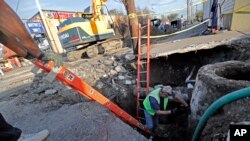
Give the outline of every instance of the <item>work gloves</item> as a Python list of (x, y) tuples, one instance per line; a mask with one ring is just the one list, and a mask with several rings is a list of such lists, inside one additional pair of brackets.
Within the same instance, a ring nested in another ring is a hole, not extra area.
[(50, 61), (54, 61), (55, 65), (55, 67), (59, 67), (63, 65), (63, 59), (61, 55), (59, 54), (57, 54), (53, 52), (45, 52), (47, 53), (43, 53), (42, 57), (39, 59), (41, 60), (45, 63), (49, 62)]
[(174, 114), (178, 113), (182, 112), (180, 113), (187, 112), (189, 114), (191, 114), (191, 111), (190, 106), (185, 106), (187, 107), (182, 107), (176, 108), (176, 107), (172, 109), (171, 110), (171, 114)]

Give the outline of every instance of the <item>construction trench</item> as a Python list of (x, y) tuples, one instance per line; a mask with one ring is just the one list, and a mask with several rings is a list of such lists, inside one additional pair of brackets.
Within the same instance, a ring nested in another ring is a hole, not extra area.
[[(45, 73), (41, 72), (34, 76), (26, 71), (14, 72), (1, 78), (1, 94), (0, 109), (8, 121), (15, 126), (22, 128), (23, 132), (30, 133), (38, 132), (43, 129), (48, 129), (51, 133), (46, 141), (67, 140), (124, 140), (139, 141), (148, 140), (145, 136), (117, 118), (112, 113), (95, 102), (91, 102), (85, 98), (79, 95), (73, 90), (56, 81), (49, 83), (43, 79)], [(160, 123), (157, 132), (158, 137), (153, 138), (153, 140), (164, 140), (187, 141), (191, 140), (193, 132), (198, 120), (212, 102), (224, 95), (230, 92), (246, 87), (250, 85), (248, 74), (250, 69), (249, 63), (250, 59), (249, 37), (226, 44), (222, 44), (213, 48), (193, 51), (182, 53), (175, 53), (167, 56), (155, 57), (151, 57), (151, 69), (150, 86), (153, 87), (158, 84), (171, 85), (175, 91), (182, 93), (188, 94), (191, 108), (191, 116), (185, 113), (176, 118), (170, 117), (160, 117)], [(66, 63), (69, 68), (87, 82), (130, 114), (135, 116), (136, 108), (136, 59), (132, 57), (131, 49), (123, 48), (118, 51), (91, 59), (84, 59), (79, 61)], [(243, 107), (249, 107), (249, 99), (242, 99), (225, 106), (216, 113), (208, 122), (202, 133), (200, 140), (211, 140), (216, 141), (226, 138), (230, 122), (250, 121), (249, 109)], [(18, 78), (14, 84), (11, 76)], [(175, 102), (168, 107), (175, 106)], [(23, 75), (26, 77), (19, 79)]]
[[(228, 93), (243, 88), (248, 87), (250, 83), (248, 74), (250, 66), (249, 61), (249, 49), (247, 48), (249, 45), (249, 37), (235, 43), (228, 45), (221, 45), (211, 49), (195, 51), (181, 54), (175, 54), (165, 57), (160, 57), (155, 59), (151, 59), (151, 84), (154, 85), (161, 84), (174, 86), (176, 91), (188, 94), (191, 101), (190, 102), (192, 113), (189, 118), (189, 122), (183, 125), (189, 125), (185, 130), (187, 134), (183, 134), (183, 131), (173, 130), (174, 125), (165, 128), (162, 132), (167, 134), (167, 138), (163, 140), (190, 140), (193, 133), (194, 127), (204, 112), (215, 100)], [(230, 122), (249, 121), (249, 115), (243, 113), (249, 113), (248, 109), (246, 108), (238, 110), (241, 106), (248, 107), (246, 104), (247, 99), (244, 100), (240, 100), (222, 108), (224, 109), (218, 112), (218, 115), (213, 116), (213, 121), (209, 122), (203, 132), (202, 140), (216, 140), (225, 139)], [(188, 88), (188, 83), (194, 85), (194, 88)], [(181, 119), (178, 121), (188, 121), (185, 119)], [(181, 134), (185, 136), (178, 136)], [(240, 110), (242, 114), (239, 114)], [(187, 116), (183, 117), (187, 119)], [(178, 126), (177, 129), (181, 129)]]

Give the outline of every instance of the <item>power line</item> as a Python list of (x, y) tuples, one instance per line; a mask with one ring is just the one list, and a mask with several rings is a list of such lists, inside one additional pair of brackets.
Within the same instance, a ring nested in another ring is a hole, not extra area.
[(18, 0), (16, 8), (16, 11), (15, 12), (17, 13), (19, 7), (20, 1), (21, 0)]

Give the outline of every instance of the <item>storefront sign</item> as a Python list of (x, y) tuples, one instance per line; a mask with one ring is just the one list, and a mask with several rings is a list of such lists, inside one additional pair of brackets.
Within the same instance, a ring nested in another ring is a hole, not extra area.
[(73, 13), (59, 12), (50, 12), (52, 13), (48, 13), (46, 14), (48, 18), (55, 19), (66, 19), (74, 17), (78, 17), (78, 14), (77, 13)]
[(41, 23), (42, 22), (26, 22), (28, 28), (31, 34), (40, 34), (45, 33), (44, 29)]

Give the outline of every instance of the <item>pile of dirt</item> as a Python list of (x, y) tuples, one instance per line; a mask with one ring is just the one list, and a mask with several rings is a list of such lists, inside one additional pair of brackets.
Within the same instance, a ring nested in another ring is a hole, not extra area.
[[(162, 30), (158, 29), (157, 27), (151, 26), (150, 29), (150, 34), (151, 36), (160, 35), (167, 34)], [(147, 27), (146, 24), (143, 28), (142, 26), (141, 34), (146, 36), (147, 34)]]
[(47, 95), (41, 95), (29, 93), (22, 90), (18, 92), (19, 96), (14, 97), (10, 100), (0, 102), (0, 108), (1, 112), (9, 122), (13, 125), (22, 129), (24, 133), (34, 133), (44, 129), (48, 129), (50, 131), (50, 135), (46, 141), (65, 141), (74, 140), (72, 141), (81, 140), (112, 140), (110, 141), (122, 140), (126, 141), (127, 140), (142, 141), (147, 139), (115, 116), (112, 113), (98, 104), (93, 102), (86, 102), (75, 104), (70, 103), (66, 105), (67, 100), (59, 96)]
[[(66, 63), (69, 69), (81, 78), (90, 85), (92, 86), (103, 94), (110, 99), (113, 99), (118, 96), (123, 98), (130, 94), (131, 90), (135, 87), (135, 71), (136, 67), (133, 61), (136, 57), (131, 54), (129, 49), (124, 49), (118, 53), (106, 55), (107, 56), (100, 56), (95, 58), (89, 59), (84, 59), (76, 62)], [(32, 82), (30, 90), (32, 93), (39, 94), (47, 93), (58, 94), (68, 98), (76, 102), (85, 101), (86, 99), (78, 97), (78, 94), (69, 88), (61, 84), (56, 80), (51, 83), (43, 79), (47, 73), (39, 72), (35, 77)]]

